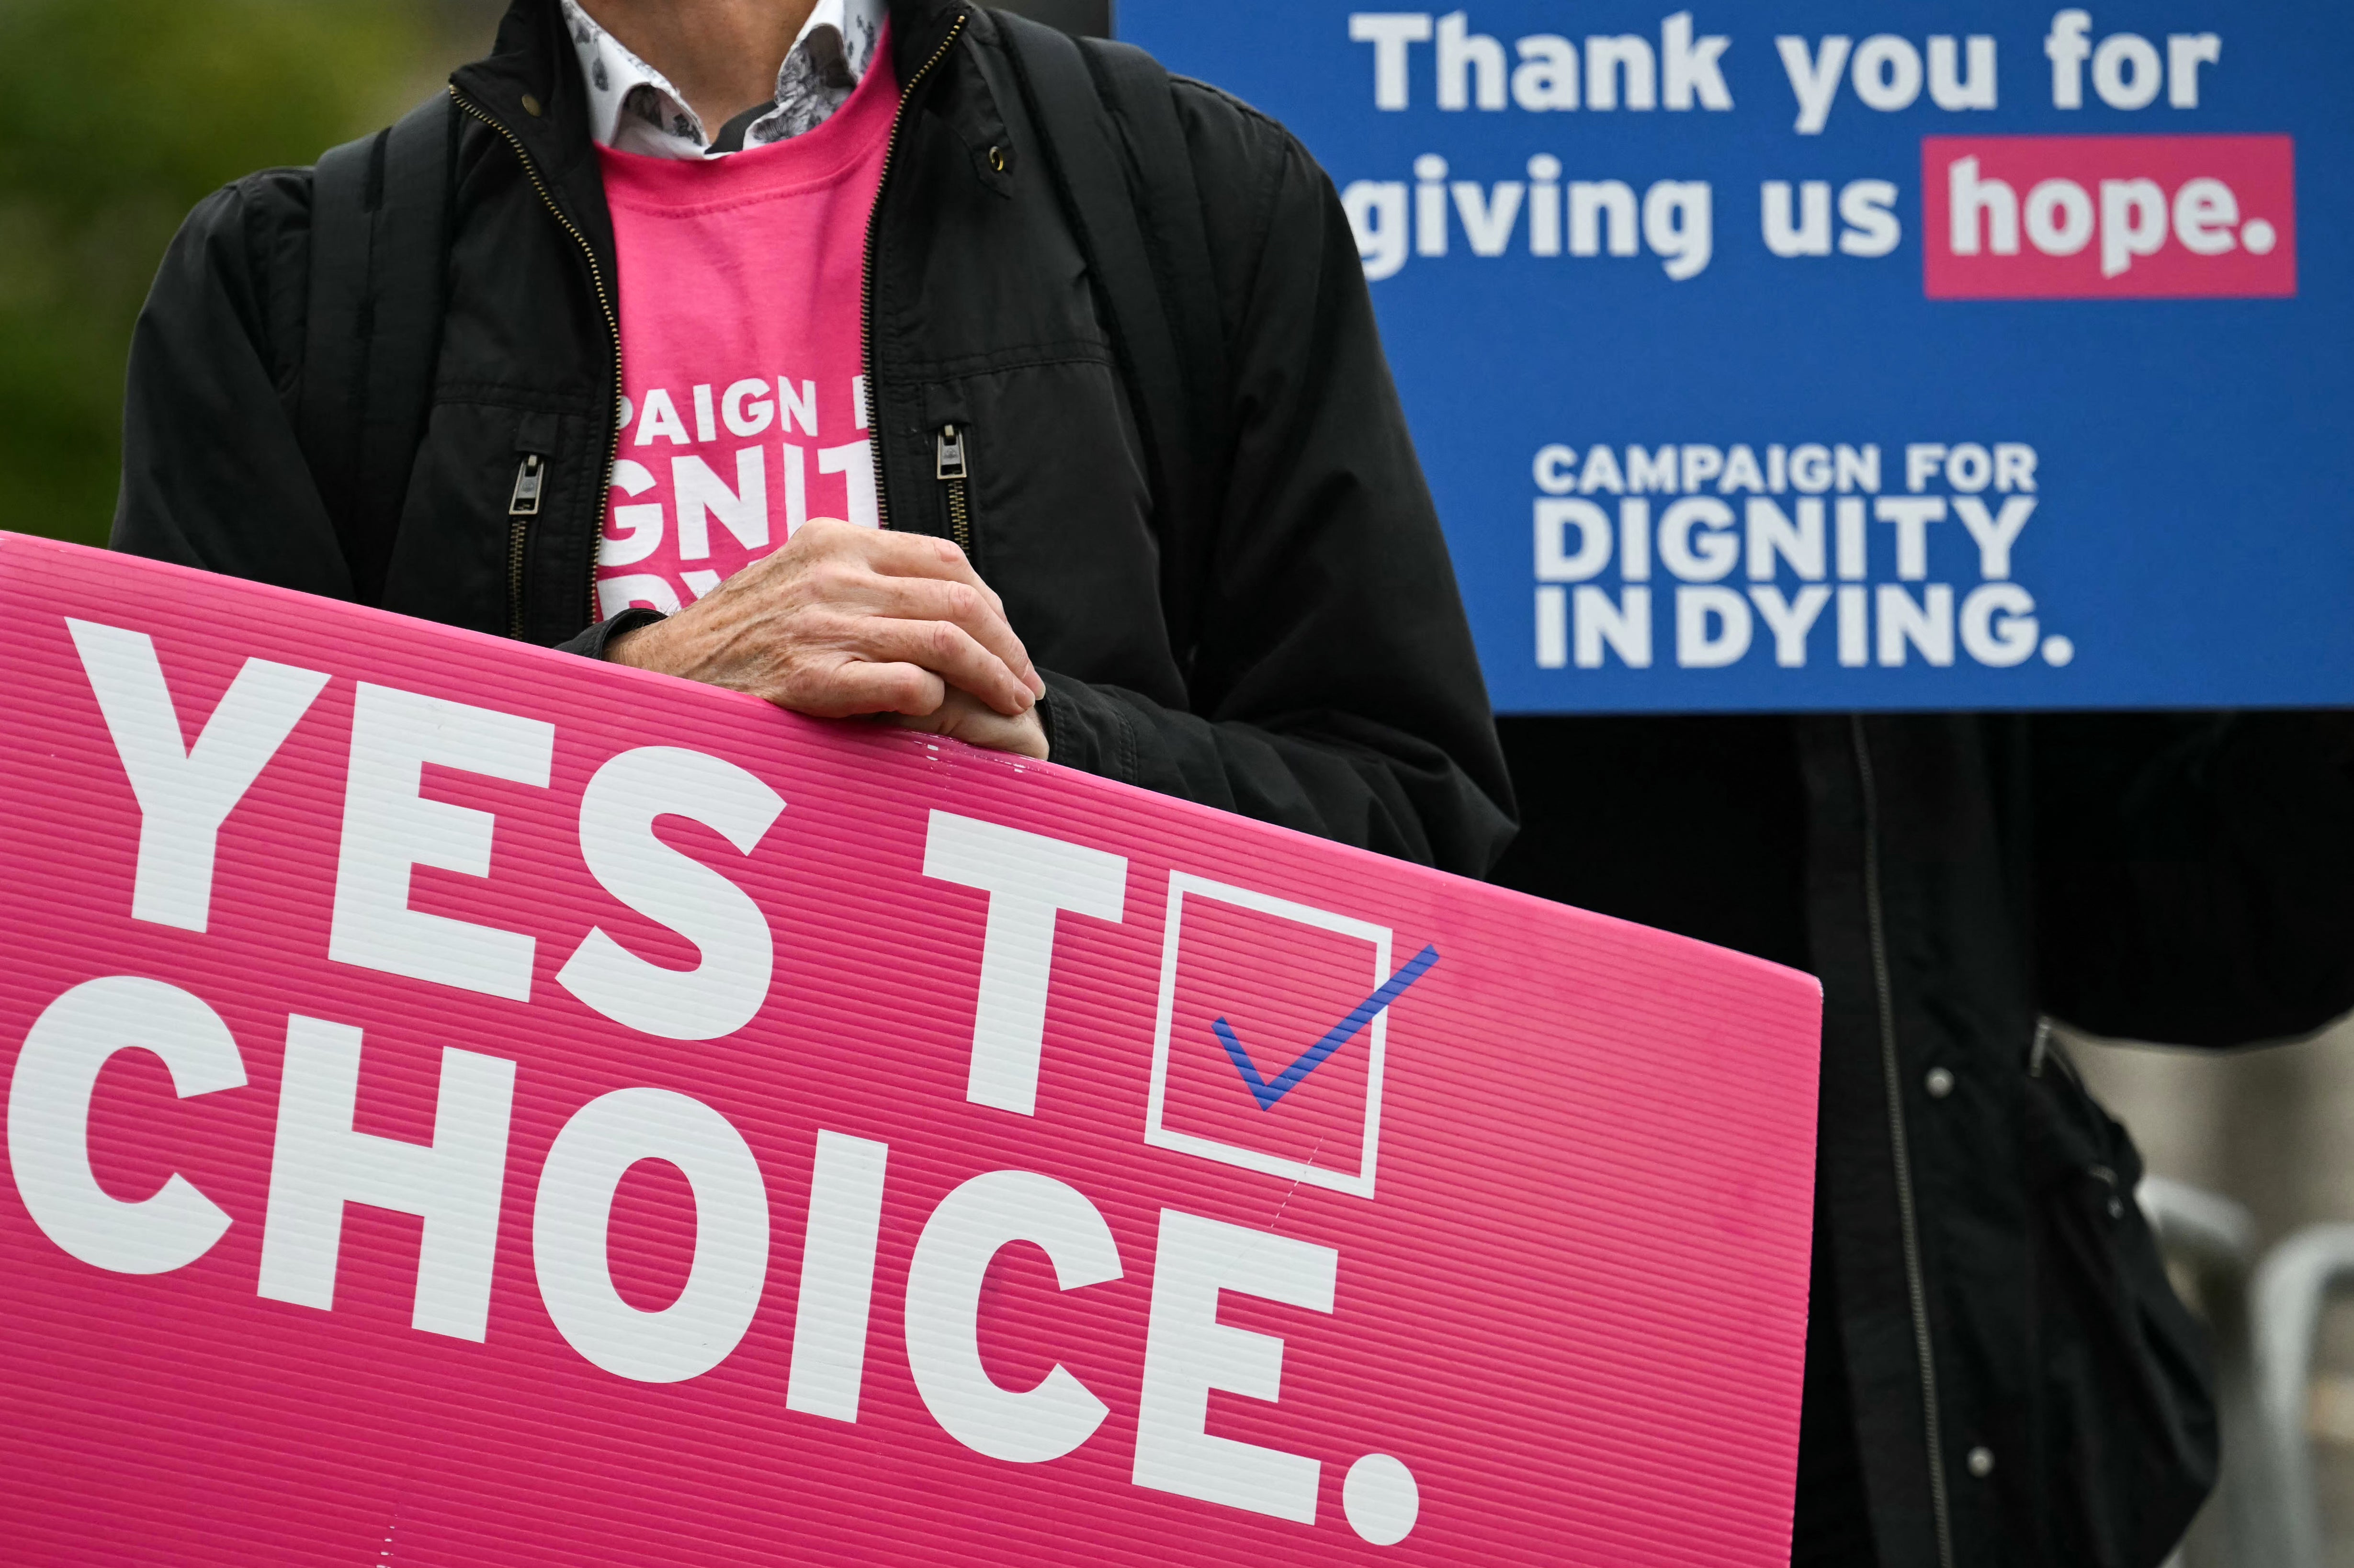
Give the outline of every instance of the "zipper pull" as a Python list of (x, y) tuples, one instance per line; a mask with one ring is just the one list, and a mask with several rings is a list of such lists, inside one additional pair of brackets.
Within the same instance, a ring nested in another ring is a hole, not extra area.
[(514, 517), (534, 517), (539, 514), (545, 474), (545, 459), (537, 454), (526, 454), (519, 466), (510, 503), (509, 515)]
[(973, 546), (968, 482), (970, 475), (966, 434), (954, 424), (942, 427), (938, 437), (936, 475), (943, 486), (949, 536), (958, 548), (970, 556)]

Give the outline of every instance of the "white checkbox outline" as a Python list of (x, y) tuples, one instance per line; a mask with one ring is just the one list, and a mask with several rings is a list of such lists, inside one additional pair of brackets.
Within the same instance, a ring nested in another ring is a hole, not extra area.
[(1375, 950), (1372, 985), (1376, 988), (1390, 978), (1393, 933), (1390, 928), (1181, 872), (1172, 872), (1164, 934), (1164, 948), (1144, 1141), (1148, 1146), (1182, 1153), (1370, 1200), (1374, 1196), (1385, 1053), (1388, 1008), (1376, 1014), (1369, 1026), (1370, 1055), (1361, 1166), (1352, 1173), (1261, 1152), (1164, 1127), (1163, 1119), (1184, 898), (1189, 895), (1372, 943)]

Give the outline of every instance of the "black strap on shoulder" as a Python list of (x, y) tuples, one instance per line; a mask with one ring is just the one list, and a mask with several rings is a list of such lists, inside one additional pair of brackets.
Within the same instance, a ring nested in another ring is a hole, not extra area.
[(388, 130), (329, 151), (320, 161), (314, 176), (309, 302), (298, 428), (302, 445), (351, 569), (355, 599), (367, 604), (380, 600), (415, 457), (423, 437), (441, 336), (447, 260), (447, 213), (455, 103), (440, 93)]
[(993, 12), (1077, 239), (1096, 284), (1147, 450), (1172, 629), (1182, 656), (1196, 633), (1196, 566), (1217, 523), (1230, 453), (1231, 397), (1224, 331), (1192, 157), (1177, 118), (1168, 74), (1141, 49), (1100, 39), (1078, 40), (1022, 18)]

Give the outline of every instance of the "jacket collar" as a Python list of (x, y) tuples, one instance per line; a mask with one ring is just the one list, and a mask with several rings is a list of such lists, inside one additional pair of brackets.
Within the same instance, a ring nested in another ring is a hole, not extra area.
[(492, 54), (452, 73), (450, 86), (464, 106), (488, 118), (515, 141), (545, 183), (548, 196), (584, 232), (599, 255), (610, 257), (614, 246), (590, 130), (591, 110), (557, 0), (514, 0), (501, 23)]
[[(452, 74), (452, 83), (461, 94), (510, 126), (539, 157), (546, 129), (559, 132), (576, 145), (570, 161), (578, 161), (579, 147), (588, 145), (586, 90), (578, 76), (559, 0), (514, 0), (502, 21), (492, 55)], [(905, 81), (935, 52), (954, 17), (975, 9), (967, 0), (888, 0), (896, 68)], [(542, 108), (534, 115), (521, 101), (528, 93)], [(540, 123), (541, 132), (514, 123), (510, 116)]]
[(937, 48), (952, 20), (959, 15), (976, 9), (965, 0), (889, 0), (895, 63), (900, 81), (907, 81)]
[[(602, 255), (610, 256), (614, 245), (590, 129), (591, 108), (558, 0), (512, 0), (490, 56), (452, 73), (451, 87), (466, 103), (495, 122), (519, 143), (549, 186), (549, 194)], [(978, 13), (968, 0), (888, 0), (895, 66), (905, 82), (937, 51), (956, 16)], [(958, 118), (995, 119), (985, 92), (952, 95)], [(989, 134), (978, 122), (970, 130), (968, 141)]]

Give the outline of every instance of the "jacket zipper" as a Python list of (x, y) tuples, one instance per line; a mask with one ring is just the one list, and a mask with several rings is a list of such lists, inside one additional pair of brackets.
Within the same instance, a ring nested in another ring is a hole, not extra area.
[[(457, 92), (454, 86), (449, 90), (455, 105), (501, 135), (511, 146), (547, 210), (579, 246), (589, 270), (590, 280), (608, 328), (612, 354), (612, 386), (609, 388), (613, 422), (603, 487), (599, 493), (599, 500), (610, 495), (621, 435), (618, 415), (622, 344), (618, 315), (592, 244), (556, 202), (524, 144), (505, 125)], [(515, 497), (511, 503), (509, 551), (510, 637), (520, 639), (524, 633), (524, 573), (529, 525), (539, 511), (539, 489), (545, 475), (532, 475), (528, 511), (524, 510), (528, 458), (518, 475)], [(601, 618), (596, 589), (596, 551), (589, 552), (586, 588), (588, 623), (594, 626)]]
[(1881, 877), (1880, 820), (1876, 783), (1861, 716), (1850, 717), (1851, 735), (1860, 775), (1865, 823), (1865, 888), (1869, 933), (1879, 1013), (1882, 1060), (1899, 1203), (1908, 1295), (1924, 1402), (1927, 1457), (1940, 1568), (1954, 1568), (1948, 1485), (1943, 1461), (1939, 1406), (1898, 1053)]
[(970, 556), (971, 536), (968, 491), (969, 463), (965, 434), (953, 424), (943, 427), (938, 435), (936, 462), (937, 476), (944, 488), (951, 537), (960, 551)]
[(540, 510), (546, 473), (546, 459), (543, 453), (526, 453), (521, 461), (511, 498), (509, 514), (512, 519), (527, 519), (536, 517)]
[[(863, 263), (862, 313), (868, 424), (875, 459), (878, 522), (885, 530), (892, 527), (882, 421), (877, 405), (875, 307), (876, 282), (876, 260), (883, 200), (896, 161), (896, 153), (907, 109), (917, 89), (948, 55), (965, 28), (967, 16), (960, 12), (938, 48), (904, 86), (888, 136), (882, 170), (870, 216)], [(951, 526), (960, 513), (961, 482), (952, 491)], [(969, 537), (960, 537), (957, 542), (969, 552)]]

